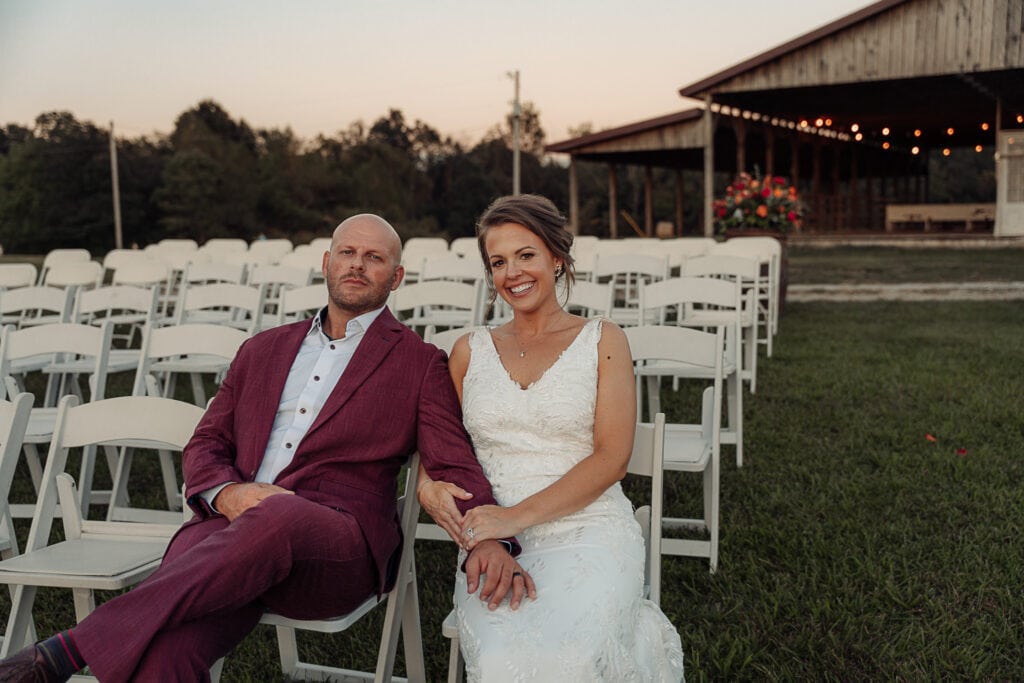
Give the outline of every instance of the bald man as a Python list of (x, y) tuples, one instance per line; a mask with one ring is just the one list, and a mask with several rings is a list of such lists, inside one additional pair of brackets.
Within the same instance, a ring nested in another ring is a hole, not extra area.
[[(209, 681), (209, 666), (232, 650), (256, 625), (265, 609), (296, 619), (324, 619), (348, 612), (371, 595), (387, 592), (396, 579), (389, 570), (401, 541), (394, 505), (399, 468), (416, 449), (430, 478), (453, 482), (474, 494), (463, 510), (496, 502), (473, 453), (443, 353), (400, 324), (384, 306), (389, 295), (402, 282), (401, 243), (396, 231), (380, 217), (363, 213), (339, 224), (321, 264), (328, 291), (327, 305), (312, 319), (264, 331), (242, 344), (220, 388), (182, 454), (187, 501), (196, 514), (173, 538), (159, 569), (135, 589), (100, 606), (80, 624), (0, 662), (0, 681), (63, 681), (86, 664), (101, 681)], [(519, 547), (513, 540), (485, 542), (472, 551), (464, 568), (471, 583), (487, 574), (481, 592), (494, 606), (507, 596), (517, 605), (526, 589), (511, 576), (522, 570), (513, 558)]]

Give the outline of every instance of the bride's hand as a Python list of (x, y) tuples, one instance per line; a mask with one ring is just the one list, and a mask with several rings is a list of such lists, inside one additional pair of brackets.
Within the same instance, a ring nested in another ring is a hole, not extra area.
[(516, 520), (514, 510), (494, 505), (482, 505), (468, 511), (461, 522), (461, 540), (464, 547), (471, 551), (479, 543), (485, 540), (510, 538), (520, 533), (524, 527)]
[(423, 480), (417, 488), (417, 496), (421, 506), (434, 520), (458, 545), (463, 546), (461, 525), (463, 518), (455, 503), (455, 499), (468, 500), (472, 498), (472, 494), (451, 483), (439, 481)]

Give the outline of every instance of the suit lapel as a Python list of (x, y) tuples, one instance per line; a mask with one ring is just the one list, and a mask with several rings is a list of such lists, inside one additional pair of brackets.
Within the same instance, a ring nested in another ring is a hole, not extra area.
[(390, 352), (399, 339), (403, 325), (397, 321), (386, 307), (365, 333), (354, 355), (307, 434), (312, 433), (319, 428), (339, 410), (359, 387), (370, 377)]

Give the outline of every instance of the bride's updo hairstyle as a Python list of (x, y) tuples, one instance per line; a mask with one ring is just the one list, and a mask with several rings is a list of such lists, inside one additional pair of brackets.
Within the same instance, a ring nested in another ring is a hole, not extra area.
[(505, 196), (497, 199), (483, 212), (476, 226), (479, 250), (484, 263), (492, 304), (496, 297), (490, 263), (485, 244), (486, 233), (490, 228), (510, 223), (521, 225), (539, 237), (555, 258), (563, 264), (561, 274), (556, 276), (556, 281), (564, 277), (564, 284), (567, 298), (572, 284), (575, 280), (574, 260), (570, 252), (574, 237), (567, 229), (567, 220), (558, 210), (552, 201), (540, 195), (532, 194), (524, 194), (516, 196)]

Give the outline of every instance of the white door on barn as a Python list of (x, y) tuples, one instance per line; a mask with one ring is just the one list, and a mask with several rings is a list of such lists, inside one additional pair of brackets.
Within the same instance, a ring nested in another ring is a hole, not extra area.
[(1024, 236), (1024, 130), (1004, 130), (999, 133), (997, 141), (997, 207), (994, 234), (998, 236)]

